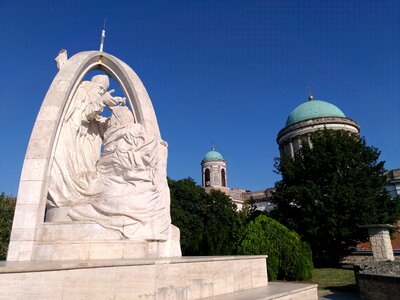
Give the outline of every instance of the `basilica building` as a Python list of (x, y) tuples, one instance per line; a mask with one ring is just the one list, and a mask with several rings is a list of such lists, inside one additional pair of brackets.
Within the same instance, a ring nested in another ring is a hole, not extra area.
[[(321, 100), (315, 100), (311, 95), (308, 100), (295, 108), (288, 116), (285, 125), (279, 132), (276, 139), (280, 152), (281, 157), (286, 156), (294, 157), (295, 153), (301, 148), (304, 143), (311, 143), (310, 138), (311, 133), (325, 128), (333, 130), (343, 130), (351, 134), (359, 135), (360, 131), (360, 126), (352, 119), (347, 117), (340, 108), (329, 102)], [(245, 202), (253, 200), (259, 210), (268, 211), (272, 209), (273, 205), (270, 201), (274, 189), (273, 187), (258, 191), (251, 192), (241, 188), (229, 188), (227, 177), (227, 163), (220, 152), (213, 146), (210, 151), (206, 153), (201, 163), (202, 177), (202, 185), (208, 193), (211, 189), (223, 191), (240, 210)], [(387, 188), (393, 198), (400, 194), (400, 169), (388, 171), (388, 181)]]

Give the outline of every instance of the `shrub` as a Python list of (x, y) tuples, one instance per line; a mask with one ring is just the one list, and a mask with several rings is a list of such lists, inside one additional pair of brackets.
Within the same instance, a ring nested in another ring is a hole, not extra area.
[(309, 246), (301, 240), (300, 236), (295, 232), (290, 230), (275, 220), (266, 216), (261, 215), (247, 225), (244, 235), (238, 248), (238, 253), (248, 255), (268, 255), (268, 276), (269, 280), (279, 279), (290, 280), (304, 280), (312, 278), (313, 265), (312, 260), (312, 254)]

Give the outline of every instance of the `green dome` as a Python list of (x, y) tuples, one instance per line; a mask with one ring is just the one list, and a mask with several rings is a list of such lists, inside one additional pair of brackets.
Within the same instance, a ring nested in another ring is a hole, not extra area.
[(310, 119), (324, 117), (341, 117), (345, 118), (345, 115), (339, 108), (332, 104), (325, 101), (319, 100), (312, 100), (301, 104), (292, 111), (287, 119), (286, 123), (286, 127), (298, 122)]
[(212, 151), (207, 152), (203, 160), (203, 162), (216, 161), (220, 160), (224, 160), (224, 159), (221, 154), (217, 151), (215, 150), (214, 145), (211, 150)]

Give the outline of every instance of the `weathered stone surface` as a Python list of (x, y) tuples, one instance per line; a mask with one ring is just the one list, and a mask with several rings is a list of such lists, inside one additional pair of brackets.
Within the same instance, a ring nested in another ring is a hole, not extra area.
[(355, 265), (355, 272), (357, 284), (359, 288), (362, 299), (373, 300), (391, 300), (400, 299), (399, 289), (400, 283), (400, 261), (395, 261), (382, 262), (375, 261), (369, 262), (366, 264)]
[(364, 274), (370, 274), (389, 275), (393, 275), (400, 276), (400, 260), (395, 260), (397, 261), (381, 261), (383, 262), (370, 261), (366, 263), (357, 265), (358, 272)]

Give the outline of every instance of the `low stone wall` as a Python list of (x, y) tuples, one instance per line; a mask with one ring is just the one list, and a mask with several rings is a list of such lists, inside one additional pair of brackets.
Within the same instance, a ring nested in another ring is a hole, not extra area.
[(388, 276), (384, 275), (364, 274), (359, 274), (356, 276), (360, 292), (361, 299), (368, 300), (393, 300), (400, 299), (399, 289), (400, 287), (400, 276)]
[(358, 265), (365, 264), (369, 262), (372, 262), (373, 260), (372, 252), (368, 252), (370, 253), (359, 253), (355, 254), (355, 253), (348, 255), (344, 257), (340, 260), (340, 264), (343, 265)]
[(361, 296), (361, 299), (368, 300), (393, 300), (400, 299), (400, 261), (396, 261), (394, 262), (371, 262), (365, 265), (355, 265), (354, 268), (357, 284), (359, 288)]
[(6, 262), (0, 263), (0, 299), (50, 299), (54, 300), (79, 299), (106, 299), (189, 300), (199, 299), (266, 286), (268, 282), (267, 277), (266, 256), (223, 256), (219, 257), (191, 257), (148, 259), (68, 261), (30, 262)]
[[(373, 256), (371, 251), (358, 251), (360, 252), (355, 252), (349, 255), (342, 258), (340, 262), (340, 264), (345, 265), (365, 265), (369, 263), (374, 261)], [(400, 250), (395, 250), (394, 255), (395, 261), (400, 261)]]

